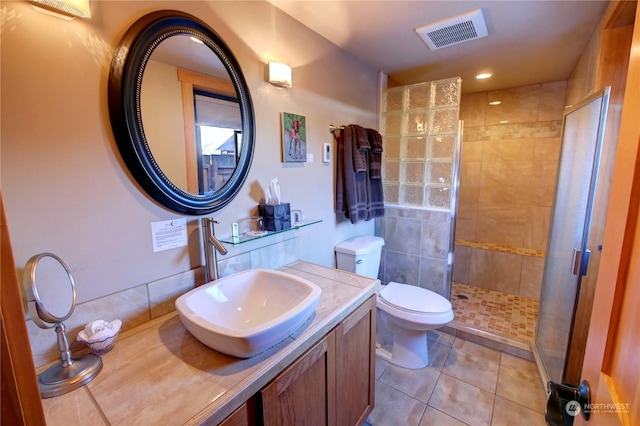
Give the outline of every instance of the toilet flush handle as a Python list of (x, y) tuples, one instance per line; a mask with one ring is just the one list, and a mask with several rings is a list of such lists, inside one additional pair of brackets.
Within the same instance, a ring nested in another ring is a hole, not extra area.
[(363, 260), (361, 259), (359, 259), (354, 263), (358, 264), (362, 264), (363, 262)]

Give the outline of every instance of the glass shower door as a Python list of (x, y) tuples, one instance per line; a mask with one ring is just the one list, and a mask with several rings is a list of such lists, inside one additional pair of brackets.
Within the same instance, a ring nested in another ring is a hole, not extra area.
[(587, 247), (601, 148), (609, 92), (607, 88), (587, 98), (564, 112), (561, 150), (554, 205), (546, 256), (538, 322), (535, 343), (549, 380), (562, 384), (574, 321), (575, 310), (582, 276), (588, 273), (589, 253)]

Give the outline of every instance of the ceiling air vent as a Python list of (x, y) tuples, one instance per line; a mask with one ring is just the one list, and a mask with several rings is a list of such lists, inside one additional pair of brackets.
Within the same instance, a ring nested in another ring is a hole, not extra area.
[(427, 25), (414, 29), (432, 51), (434, 50), (487, 36), (488, 33), (481, 9), (475, 9), (475, 10)]

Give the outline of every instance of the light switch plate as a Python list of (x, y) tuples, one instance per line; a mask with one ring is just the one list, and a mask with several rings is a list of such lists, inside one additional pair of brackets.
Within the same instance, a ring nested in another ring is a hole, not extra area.
[(307, 153), (307, 158), (306, 162), (311, 163), (313, 162), (313, 154), (309, 153)]

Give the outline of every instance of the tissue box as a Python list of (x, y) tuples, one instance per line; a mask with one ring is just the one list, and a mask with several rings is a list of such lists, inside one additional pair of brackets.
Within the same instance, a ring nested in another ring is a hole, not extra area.
[(277, 205), (267, 205), (269, 204), (259, 205), (259, 215), (263, 217), (264, 229), (268, 231), (279, 231), (291, 228), (290, 203), (282, 203)]

